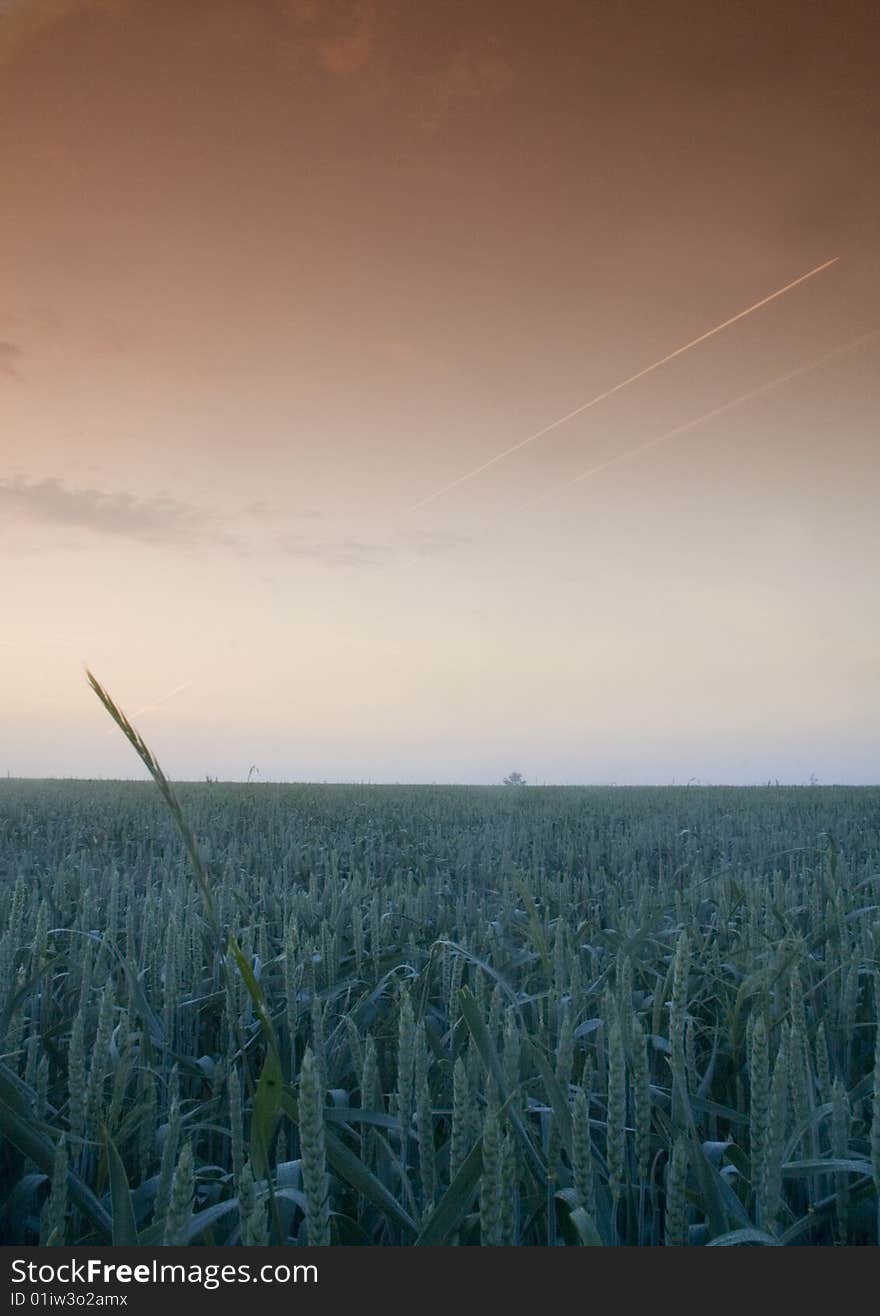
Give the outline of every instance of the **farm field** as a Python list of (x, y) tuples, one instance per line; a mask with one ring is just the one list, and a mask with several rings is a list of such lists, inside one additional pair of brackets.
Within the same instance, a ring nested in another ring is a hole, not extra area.
[(498, 788), (186, 784), (174, 789), (205, 867), (195, 872), (172, 814), (152, 783), (1, 780), (0, 795), (0, 1231), (3, 1243), (535, 1245), (877, 1244), (880, 1169), (880, 788)]

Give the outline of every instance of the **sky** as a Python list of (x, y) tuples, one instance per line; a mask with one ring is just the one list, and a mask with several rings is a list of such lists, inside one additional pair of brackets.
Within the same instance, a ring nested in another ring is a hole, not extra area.
[[(880, 175), (878, 171), (880, 12), (875, 4), (552, 0), (544, 6), (469, 0), (421, 6), (393, 0), (0, 0), (0, 773), (22, 776), (138, 777), (139, 765), (86, 684), (85, 663), (133, 718), (171, 777), (274, 780), (496, 782), (514, 768), (536, 783), (880, 781), (880, 517)], [(646, 374), (644, 369), (815, 269), (797, 285)]]

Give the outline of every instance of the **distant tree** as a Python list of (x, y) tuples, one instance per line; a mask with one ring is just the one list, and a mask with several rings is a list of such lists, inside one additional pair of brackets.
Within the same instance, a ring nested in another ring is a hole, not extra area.
[(513, 786), (517, 787), (526, 785), (526, 779), (519, 771), (513, 771), (504, 778), (502, 784), (505, 786)]

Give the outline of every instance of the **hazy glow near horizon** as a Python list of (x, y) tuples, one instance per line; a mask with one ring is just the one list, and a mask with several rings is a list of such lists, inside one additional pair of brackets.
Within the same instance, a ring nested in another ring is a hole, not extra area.
[(880, 378), (880, 184), (872, 159), (880, 126), (872, 76), (878, 17), (872, 5), (773, 6), (747, 29), (734, 6), (661, 1), (640, 20), (563, 0), (551, 31), (539, 12), (490, 2), (406, 8), (381, 1), (184, 5), (167, 0), (15, 0), (0, 7), (0, 166), (9, 186), (0, 222), (0, 774), (138, 776), (138, 765), (85, 684), (85, 662), (138, 725), (171, 776), (333, 780), (494, 782), (513, 769), (545, 782), (880, 780), (880, 611), (877, 607)]

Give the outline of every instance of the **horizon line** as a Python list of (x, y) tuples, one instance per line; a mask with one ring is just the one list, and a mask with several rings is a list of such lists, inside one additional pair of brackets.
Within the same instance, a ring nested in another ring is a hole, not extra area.
[[(514, 792), (523, 789), (616, 789), (620, 790), (649, 789), (880, 789), (880, 780), (868, 782), (789, 780), (774, 778), (744, 782), (724, 781), (708, 781), (692, 777), (685, 781), (645, 781), (626, 783), (610, 781), (556, 782), (526, 780), (521, 784), (510, 784), (497, 780), (480, 782), (331, 779), (305, 779), (286, 778), (257, 780), (242, 778), (175, 777), (169, 779), (174, 785), (197, 786), (352, 787), (382, 789), (496, 789)], [(153, 785), (149, 776), (133, 777), (14, 775), (8, 772), (0, 778), (0, 782), (9, 782), (129, 785)]]

